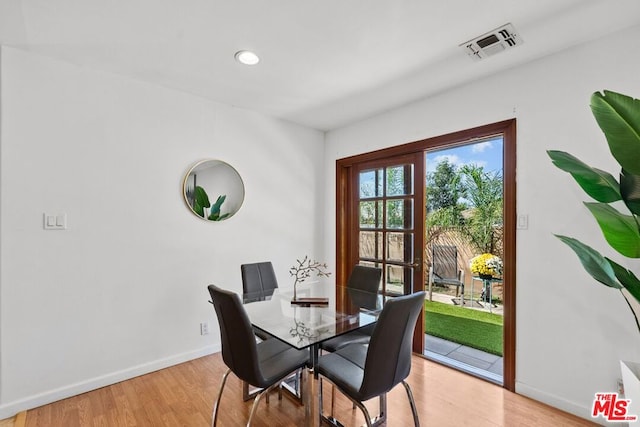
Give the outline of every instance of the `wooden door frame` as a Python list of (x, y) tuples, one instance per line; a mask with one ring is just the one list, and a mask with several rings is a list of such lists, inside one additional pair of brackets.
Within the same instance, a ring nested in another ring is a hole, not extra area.
[[(336, 283), (346, 283), (350, 271), (358, 261), (357, 245), (354, 241), (349, 246), (348, 231), (357, 228), (358, 224), (353, 223), (355, 216), (351, 210), (353, 206), (349, 202), (354, 195), (349, 193), (349, 189), (356, 189), (358, 176), (355, 172), (355, 164), (430, 150), (467, 144), (478, 139), (484, 139), (497, 135), (503, 135), (503, 210), (504, 232), (503, 238), (504, 252), (504, 315), (503, 338), (504, 356), (503, 387), (515, 392), (516, 293), (516, 118), (400, 145), (336, 160)], [(413, 351), (422, 355), (424, 347), (424, 323), (422, 314), (416, 326), (413, 344)]]

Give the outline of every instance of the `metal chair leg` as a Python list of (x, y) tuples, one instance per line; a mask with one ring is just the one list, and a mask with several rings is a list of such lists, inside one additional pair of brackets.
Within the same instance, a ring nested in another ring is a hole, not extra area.
[(251, 392), (249, 391), (250, 387), (250, 386), (247, 382), (243, 381), (242, 380), (243, 388), (243, 395), (242, 397), (244, 402), (251, 400), (253, 400), (255, 397), (262, 389), (256, 389)]
[(363, 413), (365, 417), (365, 421), (367, 425), (367, 427), (371, 427), (375, 424), (373, 424), (369, 413), (366, 407), (361, 403), (354, 400), (352, 400), (360, 409)]
[(212, 427), (216, 427), (217, 421), (217, 414), (219, 405), (221, 400), (222, 394), (227, 379), (232, 369), (228, 369), (223, 376), (219, 392), (216, 401), (215, 400), (212, 416)]
[(403, 380), (402, 383), (407, 393), (411, 408), (414, 420), (414, 423), (415, 427), (419, 427), (420, 425), (416, 406), (413, 395), (411, 389), (409, 385), (406, 381)]
[[(247, 424), (247, 427), (249, 427), (256, 411), (259, 405), (260, 400), (264, 394), (267, 404), (269, 400), (269, 394), (276, 386), (280, 390), (281, 383), (286, 377), (275, 383), (269, 387), (264, 389), (258, 390), (252, 393), (251, 396), (255, 396)], [(229, 374), (231, 373), (231, 369), (228, 369), (224, 374), (218, 395), (213, 409), (212, 420), (212, 427), (216, 427), (217, 421), (217, 414), (219, 405), (221, 400), (222, 392)], [(302, 384), (308, 387), (308, 383), (309, 381), (307, 373), (303, 370), (301, 377)], [(248, 389), (249, 385), (243, 381), (243, 398), (249, 394)], [(307, 407), (304, 411), (308, 411), (311, 409)], [(310, 390), (308, 390), (309, 394)]]
[[(303, 379), (305, 368), (299, 370), (292, 376), (291, 376), (281, 383), (281, 386), (279, 390), (279, 400), (281, 400), (281, 394), (283, 391), (289, 394), (295, 400), (302, 405), (304, 401), (303, 383)], [(293, 377), (293, 386), (289, 385), (288, 380), (290, 382)]]
[(387, 395), (386, 393), (379, 395), (379, 414), (376, 418), (375, 422), (376, 424), (380, 423), (381, 424), (385, 422), (386, 422), (387, 414), (387, 398), (386, 400)]
[(247, 423), (247, 427), (249, 427), (251, 424), (252, 419), (259, 405), (260, 399), (261, 399), (263, 395), (268, 395), (268, 393), (272, 391), (275, 387), (279, 387), (279, 381), (271, 386), (265, 389), (264, 389), (259, 393), (256, 396), (253, 403), (249, 418)]
[[(264, 394), (268, 400), (268, 394), (276, 387), (280, 388), (281, 382), (285, 380), (288, 377), (284, 377), (277, 381), (275, 383), (259, 392), (256, 396), (253, 403), (252, 407), (247, 424), (247, 427), (249, 427), (259, 404), (260, 400)], [(305, 381), (305, 384), (308, 383), (308, 379), (303, 375), (303, 381)]]
[[(256, 395), (262, 391), (262, 389), (257, 389), (252, 392), (249, 392), (249, 388), (250, 386), (247, 382), (243, 381), (242, 380), (243, 386), (243, 395), (242, 397), (244, 402), (254, 399)], [(278, 400), (282, 400), (282, 390), (280, 387), (278, 390)], [(269, 395), (267, 395), (265, 399), (267, 404), (269, 404)]]
[[(301, 405), (303, 401), (303, 396), (301, 384), (302, 384), (302, 378), (303, 374), (301, 369), (296, 375), (295, 385), (293, 390), (284, 382), (281, 383), (281, 386), (278, 390), (278, 400), (282, 400), (283, 393), (283, 389), (294, 397)], [(256, 389), (251, 392), (249, 391), (250, 385), (244, 381), (242, 381), (243, 386), (242, 393), (242, 398), (244, 402), (255, 399), (255, 396), (263, 389)], [(269, 396), (266, 396), (266, 401), (268, 405), (269, 402)]]
[(243, 397), (242, 395), (243, 401), (246, 401), (252, 398), (251, 393), (249, 393), (249, 385), (247, 382), (243, 381), (242, 380), (243, 388)]
[[(330, 380), (329, 382), (332, 386), (332, 412), (329, 417), (325, 417), (323, 413), (323, 388), (322, 386), (323, 380), (322, 376), (319, 376), (318, 381), (318, 425), (322, 425), (323, 419), (331, 425), (338, 426), (343, 425), (333, 417), (333, 400), (336, 386)], [(352, 401), (353, 405), (358, 407), (363, 413), (367, 427), (373, 427), (381, 425), (386, 419), (377, 419), (373, 422), (367, 409), (364, 404), (353, 399), (345, 394), (343, 395)], [(380, 396), (380, 400), (381, 410), (386, 411), (386, 394)]]

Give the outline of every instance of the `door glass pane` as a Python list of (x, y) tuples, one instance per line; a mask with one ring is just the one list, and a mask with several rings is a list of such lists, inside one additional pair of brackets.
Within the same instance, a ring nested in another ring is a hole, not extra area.
[(376, 259), (381, 259), (383, 242), (382, 236), (382, 232), (378, 232), (360, 231), (359, 250), (359, 258)]
[(396, 294), (404, 294), (404, 287), (407, 280), (411, 283), (411, 277), (404, 277), (407, 275), (412, 276), (413, 269), (400, 266), (392, 265), (387, 265), (386, 272), (385, 271), (386, 289), (387, 293)]
[(357, 256), (359, 264), (379, 266), (385, 275), (392, 279), (392, 289), (387, 289), (387, 281), (381, 281), (382, 292), (400, 295), (411, 290), (414, 283), (408, 282), (414, 275), (409, 273), (414, 267), (413, 262), (421, 262), (423, 247), (415, 248), (416, 244), (421, 245), (422, 236), (416, 237), (415, 230), (414, 210), (421, 207), (414, 201), (416, 188), (415, 173), (417, 169), (414, 162), (419, 160), (419, 155), (412, 155), (383, 163), (376, 161), (373, 165), (358, 170), (358, 179), (357, 190), (358, 200), (352, 211), (357, 222), (358, 244)]
[(377, 201), (360, 201), (360, 211), (359, 220), (360, 228), (380, 228), (382, 224), (382, 209), (381, 211), (382, 204)]
[(359, 190), (360, 198), (368, 198), (377, 197), (382, 195), (382, 181), (382, 168), (377, 170), (372, 170), (361, 172), (359, 175)]
[(408, 229), (413, 228), (413, 220), (412, 216), (413, 208), (413, 200), (386, 200), (386, 227), (394, 229)]
[(386, 196), (394, 196), (409, 195), (413, 194), (413, 164), (403, 165), (386, 168), (387, 173), (386, 180), (387, 185), (386, 188), (387, 189)]
[(387, 235), (387, 249), (386, 260), (391, 261), (409, 263), (413, 262), (413, 233), (403, 233), (389, 232)]

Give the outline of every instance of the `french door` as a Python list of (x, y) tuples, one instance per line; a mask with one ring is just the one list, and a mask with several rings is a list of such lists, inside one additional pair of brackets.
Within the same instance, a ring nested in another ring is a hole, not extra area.
[[(350, 166), (337, 178), (343, 183), (339, 186), (338, 197), (343, 199), (338, 204), (342, 209), (342, 227), (345, 232), (339, 240), (338, 247), (342, 247), (341, 255), (348, 262), (338, 263), (337, 281), (344, 283), (354, 265), (369, 265), (382, 269), (380, 293), (386, 296), (396, 296), (408, 294), (424, 289), (424, 215), (425, 197), (423, 180), (424, 172), (424, 155), (419, 152), (370, 161), (359, 162)], [(414, 351), (423, 351), (423, 322), (421, 314), (414, 338)]]
[[(499, 135), (503, 136), (504, 210), (503, 258), (504, 266), (504, 317), (503, 338), (504, 344), (503, 387), (515, 391), (515, 335), (516, 267), (515, 262), (516, 200), (516, 120), (512, 119), (475, 128), (340, 159), (336, 163), (336, 281), (345, 284), (355, 264), (375, 265), (384, 271), (380, 292), (389, 296), (405, 294), (424, 289), (425, 283), (424, 261), (425, 239), (425, 152), (440, 148), (464, 145), (472, 141)], [(424, 348), (424, 318), (422, 314), (416, 325), (413, 342), (413, 351), (422, 355)], [(341, 303), (340, 295), (336, 295), (337, 304)]]
[(356, 165), (357, 190), (353, 195), (353, 205), (358, 207), (352, 212), (354, 224), (352, 241), (357, 242), (358, 247), (354, 249), (357, 264), (374, 266), (382, 269), (381, 294), (389, 296), (405, 295), (421, 289), (422, 278), (424, 194), (420, 178), (423, 168), (422, 156), (409, 155)]

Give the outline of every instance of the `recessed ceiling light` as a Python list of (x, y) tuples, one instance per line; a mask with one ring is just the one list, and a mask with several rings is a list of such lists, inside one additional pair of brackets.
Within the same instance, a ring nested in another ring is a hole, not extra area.
[(257, 64), (260, 60), (260, 58), (254, 53), (250, 51), (246, 50), (242, 50), (235, 53), (235, 59), (239, 62), (245, 65), (253, 65)]

